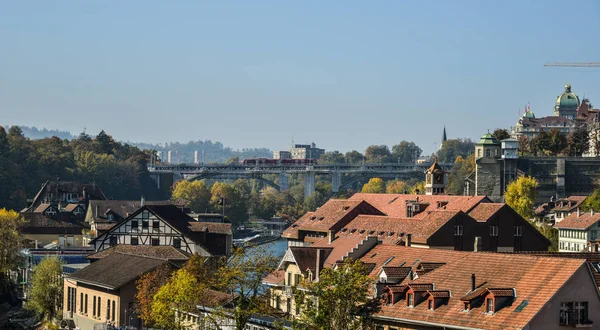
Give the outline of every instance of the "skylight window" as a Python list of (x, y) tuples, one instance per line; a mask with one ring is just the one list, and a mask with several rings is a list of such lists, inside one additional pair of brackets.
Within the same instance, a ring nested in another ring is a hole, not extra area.
[(368, 234), (371, 235), (375, 233), (374, 229), (373, 231), (372, 229), (371, 232), (370, 230)]
[(359, 234), (363, 234), (367, 231), (363, 229), (364, 230), (361, 230), (360, 229)]

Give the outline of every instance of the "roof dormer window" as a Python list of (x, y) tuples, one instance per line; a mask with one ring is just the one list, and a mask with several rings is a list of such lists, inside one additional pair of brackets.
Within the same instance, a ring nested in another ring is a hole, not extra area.
[(494, 298), (487, 298), (486, 301), (486, 312), (489, 314), (493, 314), (494, 312)]
[(350, 207), (348, 206), (344, 206), (343, 209), (343, 211), (347, 211)]
[(322, 221), (324, 218), (325, 217), (322, 216), (318, 217), (318, 221)]

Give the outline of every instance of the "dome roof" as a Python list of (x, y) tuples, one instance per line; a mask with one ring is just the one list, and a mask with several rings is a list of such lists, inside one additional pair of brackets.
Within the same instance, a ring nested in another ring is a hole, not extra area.
[(565, 108), (571, 108), (575, 109), (579, 107), (580, 103), (578, 96), (571, 92), (571, 85), (567, 84), (566, 86), (565, 84), (565, 92), (558, 96), (556, 102), (556, 107)]
[(535, 114), (531, 111), (526, 111), (522, 116), (522, 118), (526, 118), (533, 119), (535, 118)]

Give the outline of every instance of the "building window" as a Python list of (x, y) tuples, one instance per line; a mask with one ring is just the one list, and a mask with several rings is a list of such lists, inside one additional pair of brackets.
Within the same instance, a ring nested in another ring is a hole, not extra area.
[(160, 227), (160, 221), (156, 220), (154, 220), (152, 225), (153, 229), (153, 231), (159, 231)]
[(98, 297), (97, 306), (97, 314), (98, 318), (101, 318), (101, 297)]
[(428, 299), (428, 308), (429, 310), (433, 310), (434, 308), (434, 302), (431, 298), (429, 301)]
[(454, 235), (457, 236), (462, 236), (463, 234), (463, 226), (461, 225), (455, 225), (454, 231)]
[(151, 241), (151, 245), (154, 246), (159, 246), (159, 238), (152, 238)]
[(149, 225), (148, 224), (148, 219), (143, 219), (142, 222), (142, 229), (147, 229)]
[(96, 296), (93, 296), (93, 315), (95, 318), (96, 314), (96, 307), (97, 305), (96, 300)]
[(84, 312), (86, 316), (88, 313), (88, 294), (85, 294), (85, 301)]
[(79, 311), (81, 315), (83, 313), (84, 301), (84, 294), (82, 293), (80, 293), (80, 306)]
[(115, 300), (113, 300), (112, 303), (112, 321), (115, 321), (115, 309), (116, 311), (115, 304)]
[(107, 219), (110, 221), (114, 220), (114, 215), (111, 213), (110, 212), (107, 216)]
[(70, 287), (68, 287), (67, 300), (67, 311), (71, 311), (71, 302), (72, 292), (72, 288)]
[(181, 248), (181, 239), (177, 238), (174, 238), (173, 241), (173, 246), (176, 248)]
[(109, 320), (111, 315), (111, 301), (109, 298), (107, 301), (107, 307), (106, 320)]
[(492, 298), (487, 298), (486, 301), (486, 307), (487, 313), (494, 313), (494, 299)]
[(514, 230), (514, 236), (522, 236), (522, 226), (515, 226), (514, 228), (515, 232)]
[(498, 226), (490, 226), (490, 236), (498, 236)]
[(117, 244), (117, 237), (115, 236), (111, 236), (109, 240), (111, 246), (116, 246)]
[(138, 237), (131, 237), (131, 245), (138, 245)]
[(560, 325), (570, 325), (591, 324), (588, 318), (588, 302), (561, 302), (560, 317)]
[(409, 307), (413, 307), (414, 305), (414, 294), (412, 293), (408, 293), (407, 296), (407, 306)]
[(485, 151), (486, 157), (490, 157), (490, 150), (488, 149)]
[(138, 225), (138, 220), (133, 220), (132, 219), (131, 224), (132, 229), (136, 229), (137, 231)]

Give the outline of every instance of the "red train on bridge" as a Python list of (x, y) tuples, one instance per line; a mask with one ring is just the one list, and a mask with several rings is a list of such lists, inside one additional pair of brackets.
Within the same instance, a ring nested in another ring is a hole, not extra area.
[(280, 159), (258, 158), (253, 158), (251, 159), (244, 159), (242, 163), (244, 166), (253, 165), (317, 165), (317, 159)]

